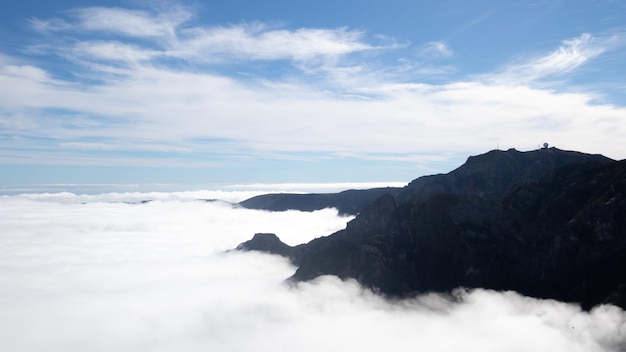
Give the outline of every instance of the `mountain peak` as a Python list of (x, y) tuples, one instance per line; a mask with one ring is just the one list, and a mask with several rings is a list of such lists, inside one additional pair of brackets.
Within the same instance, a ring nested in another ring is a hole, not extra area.
[(413, 180), (398, 196), (399, 201), (422, 201), (438, 193), (448, 193), (469, 196), (477, 196), (488, 199), (496, 199), (500, 197), (515, 184), (526, 181), (537, 181), (550, 170), (569, 163), (577, 163), (592, 162), (605, 163), (614, 161), (601, 155), (586, 154), (579, 152), (562, 150), (553, 147), (524, 152), (512, 148), (506, 151), (498, 150), (493, 150), (483, 154), (468, 157), (466, 163), (447, 174), (423, 177)]

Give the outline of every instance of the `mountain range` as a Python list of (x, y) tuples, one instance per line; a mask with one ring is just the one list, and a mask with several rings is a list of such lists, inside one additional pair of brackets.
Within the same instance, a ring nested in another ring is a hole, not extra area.
[(528, 296), (578, 303), (586, 310), (604, 302), (626, 308), (626, 161), (616, 161), (600, 155), (561, 150), (556, 148), (544, 148), (532, 151), (496, 150), (468, 158), (465, 164), (448, 173), (417, 178), (403, 188), (383, 188), (327, 194), (277, 194), (260, 196), (242, 202), (241, 206), (269, 210), (297, 209), (309, 211), (333, 206), (343, 213), (357, 215), (343, 230), (296, 246), (287, 246), (274, 234), (255, 234), (252, 239), (239, 245), (236, 249), (263, 251), (288, 257), (298, 268), (289, 281), (307, 281), (322, 275), (335, 275), (343, 279), (353, 278), (363, 285), (387, 296), (401, 297), (428, 292), (449, 292), (459, 287), (515, 291)]

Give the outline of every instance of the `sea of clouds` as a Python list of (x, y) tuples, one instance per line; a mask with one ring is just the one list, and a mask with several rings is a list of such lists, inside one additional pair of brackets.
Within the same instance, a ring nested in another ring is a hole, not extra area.
[[(352, 218), (340, 217), (333, 208), (314, 212), (267, 212), (239, 208), (230, 204), (257, 193), (251, 192), (179, 192), (175, 193), (115, 193), (95, 195), (76, 195), (69, 193), (0, 196), (0, 338), (2, 351), (20, 352), (33, 351), (318, 351), (358, 350), (363, 351), (626, 351), (626, 313), (612, 306), (601, 306), (587, 313), (573, 305), (484, 290), (456, 291), (454, 301), (433, 293), (390, 303), (354, 282), (325, 277), (291, 287), (283, 282), (296, 269), (283, 258), (259, 253), (226, 252), (258, 232), (273, 232), (286, 242), (293, 245), (340, 230)], [(225, 202), (209, 202), (204, 199), (220, 198)]]

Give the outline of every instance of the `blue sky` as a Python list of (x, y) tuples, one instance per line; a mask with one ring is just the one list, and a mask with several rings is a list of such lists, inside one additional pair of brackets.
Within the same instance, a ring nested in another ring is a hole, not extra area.
[(468, 156), (497, 148), (531, 150), (545, 142), (560, 148), (602, 154), (620, 160), (626, 156), (626, 3), (619, 1), (320, 1), (314, 2), (268, 1), (189, 2), (179, 1), (72, 1), (56, 2), (27, 0), (0, 6), (0, 185), (105, 183), (205, 185), (259, 183), (408, 181), (420, 175), (448, 171), (463, 163)]

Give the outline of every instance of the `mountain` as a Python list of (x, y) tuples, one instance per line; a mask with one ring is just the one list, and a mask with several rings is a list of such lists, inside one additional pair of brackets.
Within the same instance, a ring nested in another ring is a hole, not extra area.
[(290, 280), (309, 280), (321, 275), (335, 275), (342, 278), (354, 278), (364, 285), (389, 296), (403, 296), (423, 292), (448, 292), (458, 287), (512, 290), (530, 296), (579, 303), (585, 310), (601, 303), (611, 303), (626, 309), (626, 161), (614, 161), (605, 157), (550, 148), (527, 152), (513, 150), (495, 151), (469, 158), (465, 164), (450, 173), (417, 178), (396, 194), (383, 195), (367, 206), (343, 230), (295, 247), (286, 246), (274, 235), (258, 234), (250, 241), (241, 244), (238, 248), (244, 250), (261, 250), (289, 257), (298, 268)]
[(238, 204), (244, 208), (274, 211), (296, 210), (305, 211), (313, 211), (328, 208), (336, 208), (340, 214), (347, 215), (356, 215), (365, 207), (383, 194), (397, 194), (402, 188), (385, 187), (387, 188), (377, 188), (362, 190), (348, 190), (337, 193), (316, 193), (304, 194), (282, 193), (259, 195), (243, 201)]
[(572, 151), (566, 151), (555, 148), (546, 148), (527, 152), (523, 152), (512, 149), (506, 151), (494, 150), (478, 156), (470, 156), (462, 166), (447, 174), (421, 177), (409, 183), (398, 197), (399, 202), (408, 201), (422, 201), (436, 194), (447, 193), (469, 196), (476, 196), (487, 199), (495, 199), (501, 196), (515, 184), (525, 181), (538, 180), (549, 171), (558, 166), (567, 164), (593, 161), (600, 162), (609, 162), (613, 160), (600, 155), (593, 155)]

